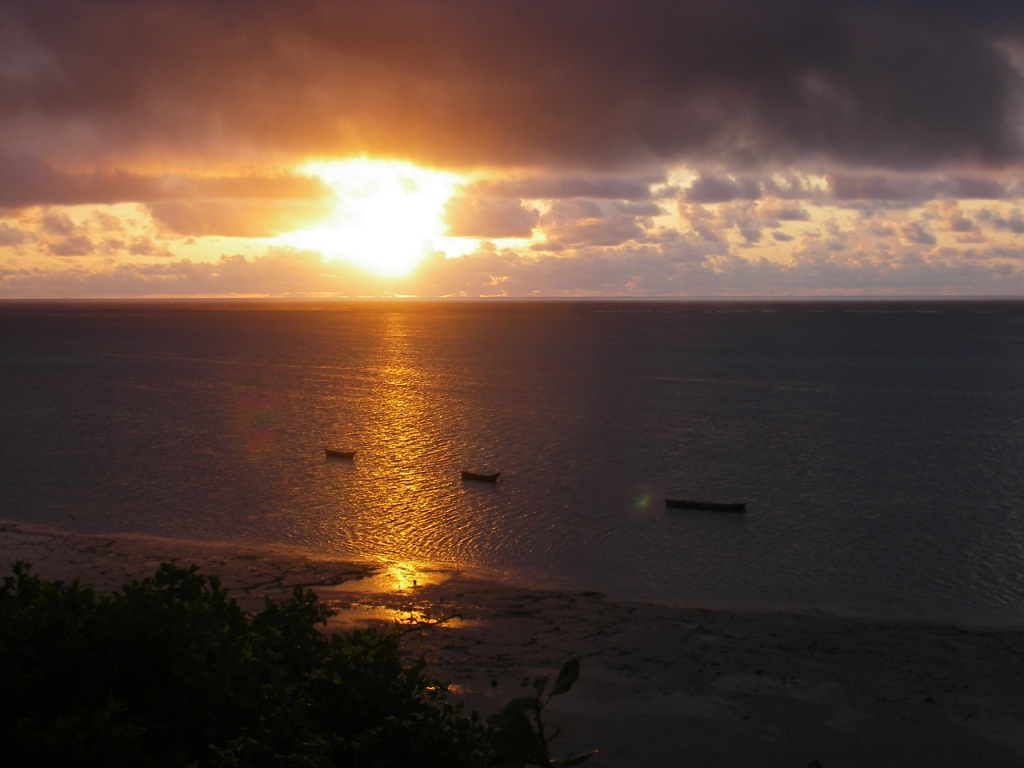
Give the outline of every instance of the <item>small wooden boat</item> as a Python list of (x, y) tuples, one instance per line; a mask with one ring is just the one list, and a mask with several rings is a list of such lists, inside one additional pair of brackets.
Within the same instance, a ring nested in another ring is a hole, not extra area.
[(666, 507), (673, 508), (710, 511), (742, 513), (745, 512), (745, 503), (729, 503), (676, 499), (665, 499)]
[(461, 476), (463, 480), (470, 480), (493, 483), (496, 483), (500, 477), (501, 472), (497, 472), (492, 474), (486, 474), (478, 473), (466, 470), (461, 470)]
[(325, 458), (348, 459), (353, 459), (356, 451), (345, 451), (328, 448), (325, 447)]

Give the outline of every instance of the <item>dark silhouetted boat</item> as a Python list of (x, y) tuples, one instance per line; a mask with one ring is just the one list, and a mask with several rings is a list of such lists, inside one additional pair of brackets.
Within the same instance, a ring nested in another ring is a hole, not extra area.
[(356, 452), (354, 451), (346, 451), (329, 448), (324, 448), (326, 458), (345, 459), (353, 459)]
[(743, 513), (746, 507), (745, 503), (730, 503), (677, 499), (665, 499), (666, 507), (672, 508), (698, 510), (709, 511)]
[(461, 476), (463, 480), (470, 480), (493, 483), (496, 483), (500, 477), (501, 472), (489, 474), (478, 473), (466, 470), (461, 470)]

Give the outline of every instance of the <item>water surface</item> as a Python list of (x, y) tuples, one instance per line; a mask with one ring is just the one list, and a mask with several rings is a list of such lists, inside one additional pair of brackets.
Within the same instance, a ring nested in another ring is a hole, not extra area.
[[(5, 518), (95, 532), (128, 531), (179, 537), (296, 544), (329, 556), (402, 562), (436, 561), (486, 570), (523, 583), (601, 590), (619, 597), (725, 607), (799, 606), (837, 611), (1019, 623), (1024, 613), (1024, 304), (1012, 302), (421, 302), (322, 305), (186, 304), (0, 304), (0, 480)], [(748, 502), (745, 516), (665, 510), (668, 496)], [(460, 481), (461, 468), (504, 473), (498, 486)], [(353, 462), (325, 460), (324, 445), (358, 450)]]

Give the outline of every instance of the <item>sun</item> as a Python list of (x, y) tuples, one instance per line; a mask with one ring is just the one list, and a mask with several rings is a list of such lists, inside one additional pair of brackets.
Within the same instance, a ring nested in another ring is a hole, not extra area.
[(319, 252), (324, 258), (342, 260), (381, 277), (396, 277), (409, 274), (428, 254), (448, 250), (452, 239), (445, 237), (444, 212), (445, 204), (464, 179), (455, 174), (422, 168), (407, 162), (359, 158), (340, 161), (313, 162), (303, 166), (300, 171), (320, 178), (335, 191), (337, 201), (333, 213), (322, 226), (290, 233), (282, 238), (290, 245)]

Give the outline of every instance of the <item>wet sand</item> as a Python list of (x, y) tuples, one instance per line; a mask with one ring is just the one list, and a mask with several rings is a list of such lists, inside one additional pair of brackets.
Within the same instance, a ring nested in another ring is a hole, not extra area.
[(582, 659), (581, 679), (570, 693), (551, 701), (548, 724), (565, 728), (553, 746), (556, 755), (598, 747), (595, 768), (748, 766), (802, 768), (815, 758), (826, 768), (1012, 766), (1024, 765), (1024, 629), (996, 629), (845, 618), (821, 614), (728, 612), (613, 601), (598, 593), (526, 589), (443, 568), (404, 569), (377, 564), (311, 560), (298, 550), (169, 540), (121, 535), (92, 537), (4, 522), (0, 527), (0, 572), (6, 576), (17, 558), (33, 562), (33, 571), (47, 579), (80, 580), (98, 589), (115, 589), (131, 579), (152, 575), (161, 561), (198, 565), (205, 574), (216, 574), (244, 608), (258, 611), (265, 595), (284, 598), (296, 586), (309, 587), (339, 612), (332, 623), (338, 627), (434, 616), (453, 617), (445, 624), (405, 636), (406, 653), (426, 659), (430, 673), (452, 684), (455, 696), (483, 714), (491, 714), (509, 699), (523, 694), (536, 676), (556, 673), (562, 661), (574, 654)]

